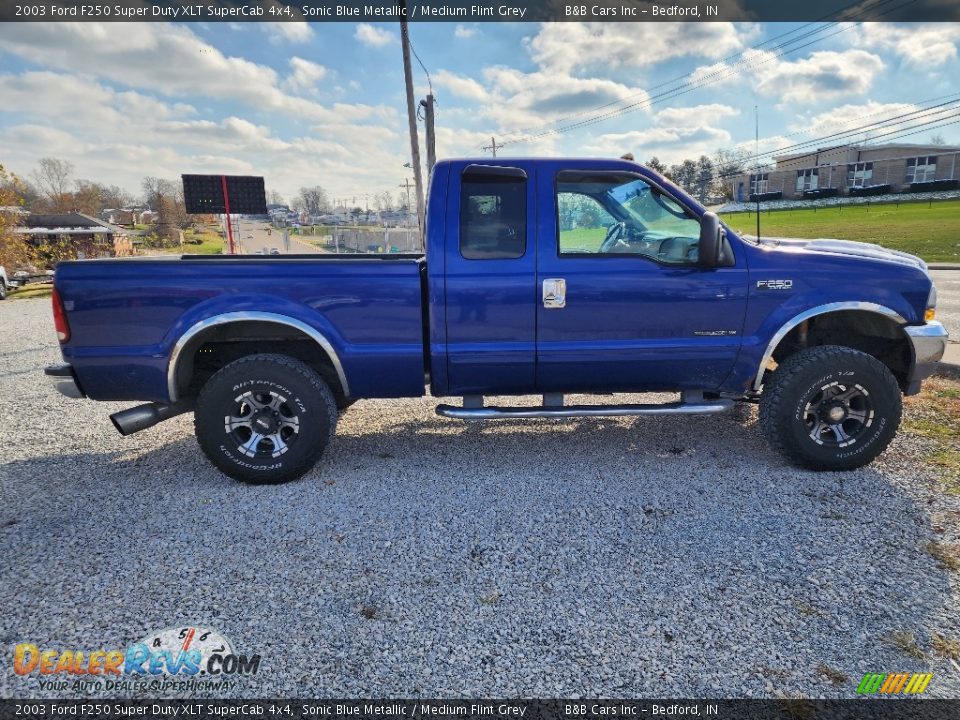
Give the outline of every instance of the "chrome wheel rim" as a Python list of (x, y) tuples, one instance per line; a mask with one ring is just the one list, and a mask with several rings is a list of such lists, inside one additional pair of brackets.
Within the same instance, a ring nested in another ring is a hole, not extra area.
[(804, 423), (810, 438), (819, 445), (834, 447), (847, 447), (854, 444), (865, 435), (874, 422), (874, 411), (869, 392), (861, 384), (844, 384), (837, 381), (821, 387), (804, 407)]
[(299, 418), (285, 397), (274, 391), (262, 392), (250, 391), (234, 398), (230, 414), (225, 416), (225, 433), (236, 443), (238, 452), (247, 457), (257, 459), (270, 459), (280, 457), (299, 439)]

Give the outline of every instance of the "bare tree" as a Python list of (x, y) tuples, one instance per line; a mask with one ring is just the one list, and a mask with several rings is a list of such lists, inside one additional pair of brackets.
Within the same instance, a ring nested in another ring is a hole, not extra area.
[(284, 206), (287, 204), (281, 194), (273, 190), (272, 190), (267, 193), (267, 200), (268, 204), (273, 205), (279, 205)]
[(330, 203), (326, 191), (320, 186), (302, 187), (299, 193), (293, 202), (293, 208), (304, 211), (310, 215), (318, 215), (329, 211), (330, 207)]
[(70, 208), (72, 197), (69, 189), (74, 168), (73, 164), (68, 161), (50, 157), (40, 159), (37, 169), (32, 174), (37, 187), (49, 204), (50, 209), (55, 212), (67, 212)]
[(947, 144), (942, 133), (936, 133), (931, 136), (930, 140), (930, 144), (940, 146)]
[(157, 232), (161, 237), (171, 241), (177, 239), (179, 235), (178, 231), (189, 226), (191, 220), (185, 209), (180, 183), (166, 179), (149, 176), (143, 179), (142, 186), (145, 201), (150, 208), (158, 213)]

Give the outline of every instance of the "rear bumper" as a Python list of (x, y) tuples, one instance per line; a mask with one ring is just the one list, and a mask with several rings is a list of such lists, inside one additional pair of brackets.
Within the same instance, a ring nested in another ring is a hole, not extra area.
[(933, 374), (946, 349), (949, 334), (940, 321), (931, 321), (921, 325), (904, 327), (904, 331), (912, 345), (913, 357), (913, 364), (909, 375), (905, 394), (910, 395), (918, 393), (922, 380)]
[(80, 399), (86, 397), (85, 393), (81, 390), (72, 366), (66, 362), (46, 367), (44, 371), (45, 375), (51, 379), (56, 390), (66, 397), (76, 399)]

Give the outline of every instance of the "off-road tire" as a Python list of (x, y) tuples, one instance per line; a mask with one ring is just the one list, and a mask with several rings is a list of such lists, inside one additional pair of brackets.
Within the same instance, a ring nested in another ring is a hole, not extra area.
[[(230, 477), (243, 482), (258, 484), (278, 484), (301, 477), (313, 467), (333, 437), (338, 417), (336, 400), (328, 385), (319, 374), (299, 360), (280, 354), (258, 354), (241, 358), (223, 367), (204, 384), (197, 401), (194, 419), (196, 437), (203, 452), (214, 465)], [(254, 441), (255, 428), (263, 430), (260, 441)]]
[[(862, 352), (841, 346), (819, 346), (803, 350), (787, 358), (774, 372), (765, 384), (760, 401), (759, 425), (769, 444), (792, 463), (809, 469), (836, 471), (852, 470), (868, 464), (885, 450), (898, 429), (902, 412), (902, 399), (898, 383), (888, 368), (875, 358)], [(851, 395), (846, 408), (836, 411), (838, 415), (849, 413), (848, 419), (831, 424), (831, 412), (835, 406), (844, 406), (844, 396)]]

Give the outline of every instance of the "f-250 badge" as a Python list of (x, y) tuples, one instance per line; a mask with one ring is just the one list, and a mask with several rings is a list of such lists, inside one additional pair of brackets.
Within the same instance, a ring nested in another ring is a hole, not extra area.
[(793, 280), (789, 279), (773, 279), (769, 280), (757, 280), (757, 288), (760, 290), (791, 290), (793, 286)]

